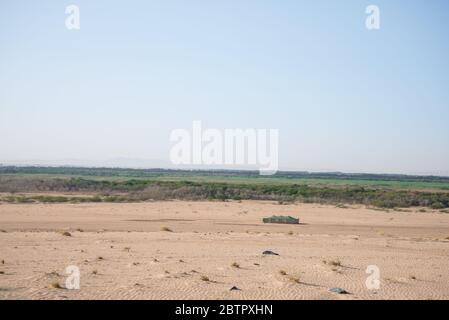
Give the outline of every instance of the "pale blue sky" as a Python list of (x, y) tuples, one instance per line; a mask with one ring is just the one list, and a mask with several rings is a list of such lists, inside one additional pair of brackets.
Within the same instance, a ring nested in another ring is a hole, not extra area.
[[(116, 158), (168, 160), (170, 130), (177, 128), (191, 128), (193, 120), (202, 120), (204, 128), (278, 128), (280, 132), (280, 169), (323, 170), (355, 172), (420, 173), (449, 174), (449, 2), (444, 0), (390, 1), (302, 1), (296, 0), (186, 1), (112, 1), (100, 0), (46, 1), (0, 0), (0, 163), (78, 159), (95, 162)], [(81, 30), (69, 32), (65, 27), (65, 7), (70, 4), (80, 5)], [(381, 17), (381, 30), (369, 31), (365, 28), (366, 5), (379, 5)]]

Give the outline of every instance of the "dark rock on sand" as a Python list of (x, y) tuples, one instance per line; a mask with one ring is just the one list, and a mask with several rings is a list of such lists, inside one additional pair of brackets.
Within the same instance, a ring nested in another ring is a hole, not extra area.
[(262, 253), (265, 255), (279, 255), (279, 254), (269, 250), (267, 250)]
[(341, 294), (349, 294), (349, 292), (344, 289), (340, 288), (332, 288), (330, 289), (329, 290), (329, 291), (334, 293)]

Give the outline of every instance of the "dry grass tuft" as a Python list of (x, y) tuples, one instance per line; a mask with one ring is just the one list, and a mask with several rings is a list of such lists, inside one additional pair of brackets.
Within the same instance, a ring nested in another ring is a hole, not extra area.
[(335, 272), (339, 274), (343, 274), (342, 270), (336, 267), (332, 267), (331, 269), (334, 273)]
[(211, 280), (207, 277), (208, 276), (202, 275), (200, 279), (203, 281), (208, 282)]
[(52, 288), (59, 289), (63, 289), (63, 288), (60, 284), (59, 282), (54, 282), (50, 284), (51, 289)]
[(169, 232), (173, 232), (172, 229), (171, 229), (168, 227), (163, 227), (162, 226), (161, 231)]
[(323, 260), (322, 261), (323, 263), (328, 265), (341, 267), (342, 265), (341, 261), (337, 259), (333, 260), (329, 260), (331, 261)]
[(238, 268), (240, 268), (240, 266), (237, 262), (233, 262), (231, 265), (231, 267)]
[(280, 274), (285, 276), (286, 274), (287, 276), (287, 272), (283, 270), (280, 270), (279, 272)]
[(96, 269), (92, 271), (92, 274), (97, 275), (98, 273), (98, 271)]
[(293, 282), (299, 284), (300, 282), (300, 278), (296, 276), (289, 276), (288, 279)]
[(72, 236), (70, 232), (66, 231), (64, 231), (60, 233), (64, 236), (72, 237), (70, 236)]

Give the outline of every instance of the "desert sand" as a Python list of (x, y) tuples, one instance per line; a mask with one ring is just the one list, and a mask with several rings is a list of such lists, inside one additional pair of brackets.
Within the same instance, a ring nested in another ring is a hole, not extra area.
[[(0, 204), (0, 299), (449, 299), (449, 214), (434, 211), (420, 212), (418, 208), (402, 211), (381, 211), (359, 206), (340, 208), (334, 206), (313, 204), (281, 204), (259, 201), (207, 202), (166, 201), (157, 202), (113, 204), (108, 203), (82, 204)], [(65, 289), (66, 266), (76, 265), (80, 271), (80, 290)], [(263, 224), (262, 218), (271, 215), (291, 215), (300, 218), (300, 225)], [(378, 289), (368, 289), (365, 283), (368, 276), (366, 270), (369, 265), (378, 266), (380, 273), (380, 285)], [(336, 294), (328, 290), (335, 287), (346, 289), (350, 294)], [(266, 250), (277, 252), (278, 256), (261, 254)], [(229, 290), (234, 286), (241, 290)]]

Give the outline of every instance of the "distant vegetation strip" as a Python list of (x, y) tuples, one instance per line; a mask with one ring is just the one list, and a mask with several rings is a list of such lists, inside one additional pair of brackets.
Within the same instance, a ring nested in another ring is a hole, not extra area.
[(273, 200), (281, 202), (288, 202), (292, 201), (337, 204), (341, 203), (356, 204), (361, 204), (385, 208), (400, 208), (416, 206), (430, 207), (436, 209), (442, 209), (449, 208), (449, 192), (426, 192), (377, 188), (371, 188), (359, 186), (334, 187), (296, 184), (219, 183), (215, 182), (175, 181), (163, 181), (151, 179), (99, 180), (80, 178), (49, 178), (45, 179), (29, 177), (11, 176), (0, 176), (0, 192), (7, 193), (39, 193), (54, 192), (94, 194), (94, 195), (83, 196), (19, 195), (15, 194), (2, 196), (1, 200), (12, 203), (41, 202), (126, 202), (179, 199), (184, 200)]
[[(30, 166), (26, 167), (10, 166), (2, 166), (0, 163), (0, 175), (5, 174), (40, 174), (63, 175), (88, 176), (98, 176), (111, 177), (115, 176), (130, 177), (148, 177), (172, 176), (183, 177), (202, 176), (256, 178), (264, 179), (264, 177), (259, 175), (259, 171), (237, 170), (182, 170), (160, 169), (141, 169), (119, 168), (98, 168), (76, 167), (48, 167)], [(397, 181), (424, 182), (438, 182), (449, 183), (449, 177), (437, 176), (420, 176), (416, 175), (384, 174), (350, 173), (330, 172), (319, 173), (313, 172), (290, 171), (280, 171), (275, 174), (268, 177), (271, 178), (278, 178), (291, 179), (298, 178), (321, 179), (366, 180)]]
[(336, 187), (353, 186), (415, 190), (434, 190), (449, 191), (449, 177), (379, 174), (363, 174), (329, 173), (291, 172), (282, 171), (270, 176), (260, 176), (258, 171), (220, 170), (180, 170), (158, 169), (140, 169), (106, 168), (62, 167), (26, 167), (0, 166), (0, 176), (30, 176), (44, 178), (53, 178), (58, 177), (63, 178), (82, 177), (92, 180), (118, 180), (122, 181), (132, 179), (170, 181), (184, 181), (250, 184), (300, 184)]

